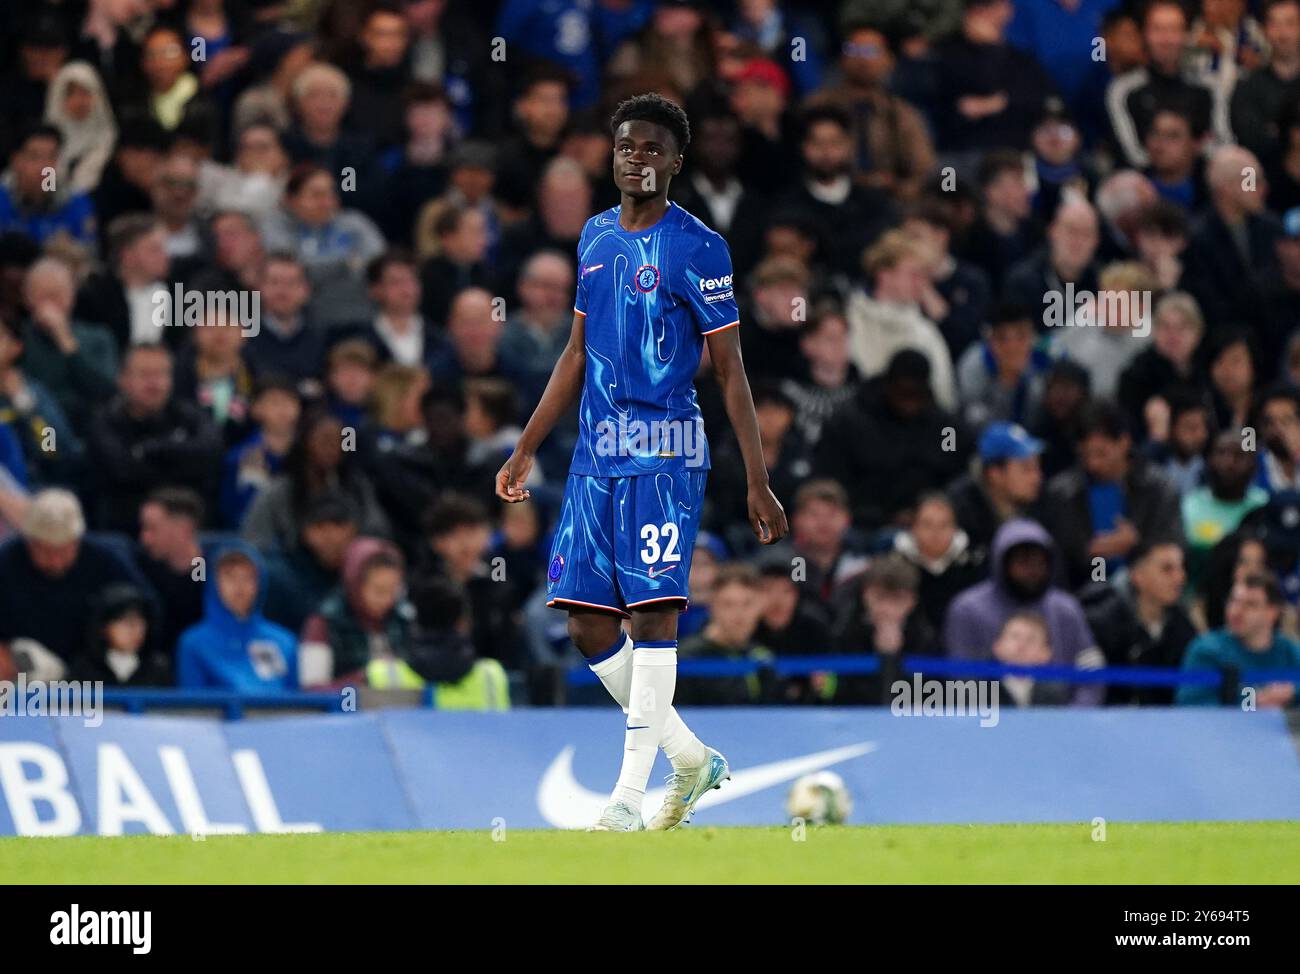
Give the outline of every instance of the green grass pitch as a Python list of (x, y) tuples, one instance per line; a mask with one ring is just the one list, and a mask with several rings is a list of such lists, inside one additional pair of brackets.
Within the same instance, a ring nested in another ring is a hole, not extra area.
[(1092, 824), (1058, 825), (883, 826), (808, 828), (801, 842), (791, 827), (737, 828), (694, 826), (669, 834), (595, 834), (554, 831), (506, 831), (504, 838), (482, 831), (210, 836), (200, 841), (189, 836), (101, 838), (0, 838), (0, 882), (17, 884), (504, 883), (544, 884), (627, 883), (1078, 883), (1300, 883), (1300, 822), (1292, 822), (1107, 824), (1105, 841), (1094, 841)]

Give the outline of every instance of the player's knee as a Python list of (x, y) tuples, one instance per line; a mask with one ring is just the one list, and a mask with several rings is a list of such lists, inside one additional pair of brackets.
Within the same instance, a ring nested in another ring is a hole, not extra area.
[(679, 611), (679, 605), (675, 602), (660, 606), (656, 606), (652, 608), (632, 610), (632, 636), (635, 641), (669, 641), (677, 639), (677, 627)]
[(621, 621), (613, 616), (588, 613), (570, 613), (567, 629), (570, 638), (581, 654), (587, 657), (593, 657), (609, 649), (621, 632)]

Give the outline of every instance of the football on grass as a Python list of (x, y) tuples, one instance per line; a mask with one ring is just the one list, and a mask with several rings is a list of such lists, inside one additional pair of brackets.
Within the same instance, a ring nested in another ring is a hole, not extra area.
[(817, 825), (845, 823), (852, 810), (852, 800), (842, 778), (832, 771), (822, 771), (800, 777), (791, 787), (786, 800), (786, 812), (791, 819), (799, 819)]

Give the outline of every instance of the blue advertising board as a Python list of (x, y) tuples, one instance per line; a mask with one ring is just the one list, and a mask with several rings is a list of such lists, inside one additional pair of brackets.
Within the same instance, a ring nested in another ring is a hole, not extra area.
[[(225, 723), (207, 719), (109, 714), (94, 728), (74, 718), (0, 717), (0, 834), (32, 835), (321, 831), (471, 828), (581, 828), (594, 820), (617, 775), (622, 749), (622, 715), (613, 707), (500, 713), (443, 713), (421, 709), (304, 717), (270, 717)], [(804, 774), (828, 768), (842, 776), (854, 800), (854, 823), (1066, 822), (1295, 819), (1300, 816), (1300, 761), (1281, 713), (1209, 709), (1087, 710), (1020, 710), (1004, 712), (993, 727), (975, 717), (898, 717), (883, 709), (693, 709), (687, 717), (701, 738), (727, 753), (734, 778), (700, 802), (699, 821), (720, 825), (768, 825), (782, 822), (788, 785)], [(651, 790), (646, 806), (655, 806), (663, 791)], [(669, 770), (661, 754), (655, 776)]]

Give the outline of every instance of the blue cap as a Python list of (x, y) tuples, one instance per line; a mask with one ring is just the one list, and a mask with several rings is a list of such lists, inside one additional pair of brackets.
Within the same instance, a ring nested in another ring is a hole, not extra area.
[(985, 428), (979, 439), (979, 452), (982, 463), (1010, 459), (1022, 459), (1038, 455), (1045, 449), (1042, 441), (1033, 437), (1020, 425), (1007, 422), (993, 422)]
[(1289, 209), (1282, 216), (1283, 233), (1290, 238), (1300, 238), (1300, 206)]

